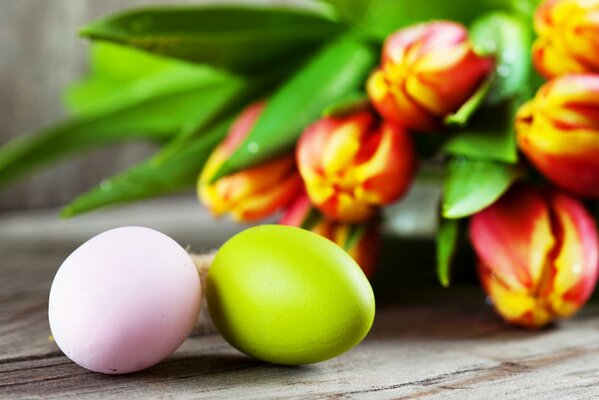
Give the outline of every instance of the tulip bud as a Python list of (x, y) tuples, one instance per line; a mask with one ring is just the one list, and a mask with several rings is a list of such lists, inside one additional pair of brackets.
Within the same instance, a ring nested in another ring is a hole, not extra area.
[[(375, 221), (372, 221), (358, 225), (353, 225), (336, 222), (324, 218), (312, 205), (306, 194), (302, 192), (291, 204), (279, 222), (280, 224), (301, 227), (318, 234), (334, 242), (348, 252), (361, 268), (365, 274), (369, 279), (373, 277), (377, 265), (380, 248), (381, 237), (378, 225)], [(352, 238), (352, 233), (357, 233), (358, 239)]]
[(206, 163), (198, 181), (198, 196), (203, 204), (216, 216), (220, 216), (226, 213), (230, 213), (234, 220), (241, 222), (250, 222), (265, 218), (288, 204), (288, 203), (302, 186), (301, 179), (296, 169), (293, 154), (286, 155), (271, 161), (219, 179), (213, 183), (209, 182), (225, 160), (229, 158), (250, 132), (265, 106), (263, 102), (253, 104), (244, 110), (233, 124), (226, 139), (213, 151)]
[(534, 99), (521, 107), (516, 116), (517, 141), (521, 150), (542, 174), (558, 186), (581, 196), (599, 197), (599, 75), (567, 75), (554, 79), (540, 88)]
[(546, 78), (550, 78), (569, 73), (599, 73), (599, 0), (547, 0), (537, 8), (534, 18), (534, 24), (538, 37), (533, 46), (533, 62), (537, 70)]
[(443, 118), (448, 115), (455, 112), (472, 96), (484, 79), (492, 70), (494, 63), (491, 58), (478, 56), (473, 50), (465, 27), (457, 23), (445, 21), (439, 21), (417, 25), (400, 30), (388, 37), (383, 48), (381, 66), (370, 77), (367, 84), (367, 91), (374, 106), (385, 119), (417, 131), (433, 131), (440, 128)]
[(327, 117), (316, 122), (307, 128), (299, 140), (296, 151), (298, 167), (312, 203), (330, 219), (353, 223), (367, 220), (375, 214), (378, 206), (390, 203), (401, 197), (408, 189), (415, 171), (415, 154), (410, 137), (400, 127), (384, 122), (380, 123), (373, 113), (368, 110), (363, 110), (348, 116), (339, 118)]
[(568, 318), (580, 309), (592, 294), (598, 275), (599, 252), (597, 231), (593, 219), (578, 200), (557, 191), (544, 191), (530, 187), (516, 186), (494, 204), (472, 217), (470, 229), (471, 241), (479, 258), (478, 271), (483, 287), (500, 315), (508, 322), (527, 327), (542, 327), (557, 318)]

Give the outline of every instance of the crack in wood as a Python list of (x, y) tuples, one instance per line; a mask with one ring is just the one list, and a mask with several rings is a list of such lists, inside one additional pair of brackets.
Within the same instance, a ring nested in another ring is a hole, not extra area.
[(469, 368), (442, 374), (432, 377), (414, 381), (407, 382), (386, 386), (381, 386), (373, 388), (368, 389), (345, 392), (345, 394), (351, 395), (356, 394), (375, 393), (376, 392), (392, 390), (410, 386), (430, 386), (438, 382), (443, 381), (449, 378), (466, 374), (473, 372), (479, 371), (483, 371), (485, 369), (482, 367), (472, 367), (474, 368)]
[[(490, 367), (478, 367), (465, 369), (439, 375), (430, 378), (393, 385), (357, 391), (347, 392), (347, 394), (358, 394), (371, 393), (383, 391), (394, 390), (404, 387), (411, 386), (435, 386), (434, 388), (405, 397), (399, 399), (415, 399), (430, 396), (448, 390), (460, 390), (469, 389), (473, 384), (477, 384), (484, 381), (490, 381), (500, 379), (510, 375), (514, 375), (533, 371), (542, 367), (582, 355), (590, 352), (599, 352), (599, 348), (593, 348), (583, 347), (565, 349), (557, 353), (548, 354), (535, 357), (528, 357), (518, 361), (501, 361), (498, 366)], [(439, 385), (435, 385), (440, 382), (445, 382), (455, 377), (459, 377), (463, 375), (478, 372), (482, 374), (453, 383)]]
[(13, 363), (17, 363), (31, 361), (36, 361), (65, 356), (61, 351), (53, 351), (53, 352), (36, 355), (32, 355), (13, 357), (4, 359), (0, 359), (0, 365), (8, 364)]

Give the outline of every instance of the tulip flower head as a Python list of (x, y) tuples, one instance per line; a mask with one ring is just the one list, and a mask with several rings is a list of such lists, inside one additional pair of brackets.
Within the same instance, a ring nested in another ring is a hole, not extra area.
[(298, 143), (296, 151), (298, 168), (305, 184), (308, 195), (315, 206), (330, 219), (350, 223), (365, 221), (374, 215), (378, 206), (394, 202), (406, 192), (412, 180), (415, 170), (415, 156), (411, 139), (404, 130), (397, 126), (386, 122), (381, 123), (370, 110), (363, 110), (342, 118), (326, 117), (314, 123), (305, 130)]
[(267, 217), (288, 204), (293, 197), (302, 186), (301, 179), (296, 170), (293, 153), (282, 157), (219, 179), (211, 184), (211, 179), (221, 166), (243, 141), (251, 130), (265, 106), (265, 102), (257, 102), (245, 109), (233, 124), (226, 139), (214, 150), (205, 165), (198, 182), (198, 196), (203, 204), (216, 216), (220, 216), (226, 213), (230, 213), (234, 220), (241, 222), (251, 222)]
[(534, 17), (534, 23), (538, 38), (533, 45), (533, 62), (537, 70), (546, 78), (550, 78), (569, 73), (599, 73), (599, 0), (549, 0), (544, 2), (538, 7)]
[(306, 193), (301, 193), (291, 204), (284, 214), (279, 223), (283, 225), (301, 227), (318, 234), (332, 241), (344, 249), (356, 262), (361, 268), (367, 277), (371, 279), (375, 272), (381, 244), (381, 236), (378, 224), (375, 219), (359, 225), (354, 225), (336, 222), (327, 219), (313, 207)]
[(474, 216), (471, 221), (470, 232), (471, 241), (479, 258), (478, 271), (484, 288), (499, 314), (508, 322), (527, 327), (542, 327), (557, 318), (568, 318), (581, 308), (591, 295), (597, 279), (599, 258), (598, 237), (593, 219), (578, 200), (563, 193), (521, 186), (512, 189), (497, 202)]
[(456, 111), (470, 98), (493, 68), (494, 63), (492, 58), (476, 55), (469, 41), (466, 28), (460, 24), (447, 21), (438, 21), (416, 25), (400, 30), (387, 38), (383, 48), (381, 65), (370, 77), (367, 84), (367, 91), (376, 110), (386, 119), (417, 131), (433, 131), (440, 128), (443, 117)]
[(564, 189), (580, 196), (599, 197), (599, 75), (580, 75), (560, 76), (541, 87), (534, 99), (521, 107), (516, 116), (517, 141), (520, 149), (542, 174), (554, 183)]

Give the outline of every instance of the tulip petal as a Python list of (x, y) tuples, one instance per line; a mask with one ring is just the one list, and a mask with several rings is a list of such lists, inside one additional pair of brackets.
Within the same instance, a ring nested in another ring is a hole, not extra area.
[(542, 130), (543, 134), (538, 134), (539, 128), (518, 132), (517, 138), (519, 147), (533, 164), (550, 180), (561, 187), (574, 193), (585, 196), (599, 197), (599, 152), (599, 136), (598, 132), (580, 131), (571, 131), (566, 135), (550, 127)]
[(533, 63), (542, 75), (548, 78), (569, 73), (586, 73), (599, 71), (599, 0), (551, 0), (544, 2), (538, 7), (534, 17), (535, 29), (540, 37), (533, 46)]
[(580, 12), (568, 21), (568, 25), (569, 29), (565, 30), (563, 37), (564, 45), (568, 48), (572, 55), (572, 57), (577, 59), (580, 64), (584, 66), (584, 71), (591, 71), (595, 72), (599, 71), (599, 58), (596, 53), (599, 52), (599, 2), (592, 11), (589, 7), (588, 12)]
[(542, 193), (532, 189), (525, 190), (518, 187), (513, 188), (496, 203), (472, 217), (470, 229), (470, 235), (472, 243), (483, 265), (492, 267), (494, 276), (505, 285), (519, 292), (526, 292), (531, 293), (538, 290), (542, 282), (543, 273), (548, 255), (555, 243), (550, 222), (549, 210)]
[(275, 212), (286, 204), (301, 186), (301, 180), (296, 170), (293, 155), (284, 156), (240, 172), (219, 179), (213, 183), (211, 181), (215, 173), (245, 138), (259, 117), (265, 106), (265, 102), (258, 102), (249, 106), (241, 113), (232, 126), (226, 139), (211, 154), (200, 175), (197, 188), (199, 200), (210, 210), (213, 215), (218, 216), (229, 213), (238, 221), (254, 221), (267, 216)]
[(579, 202), (563, 194), (555, 192), (550, 195), (556, 228), (556, 234), (560, 243), (559, 250), (553, 261), (553, 265), (556, 271), (551, 296), (552, 308), (556, 314), (562, 317), (570, 316), (583, 304), (587, 301), (594, 289), (598, 274), (599, 262), (599, 241), (594, 223), (592, 218)]
[(255, 193), (272, 188), (277, 185), (287, 177), (294, 168), (294, 161), (292, 156), (290, 155), (251, 168), (220, 179), (214, 183), (214, 185), (219, 195), (224, 202), (229, 202), (233, 208), (236, 204)]
[(309, 198), (303, 189), (295, 198), (286, 210), (284, 214), (281, 218), (278, 223), (282, 225), (301, 227), (303, 227), (312, 209), (312, 205)]
[(231, 155), (239, 145), (241, 145), (257, 121), (262, 112), (266, 106), (266, 102), (262, 101), (258, 101), (248, 106), (236, 119), (231, 127), (228, 135), (222, 145), (228, 155)]
[(376, 70), (370, 77), (367, 82), (367, 91), (377, 111), (387, 120), (412, 129), (424, 131), (433, 131), (438, 128), (439, 122), (421, 106), (412, 99), (409, 96), (401, 86), (392, 86), (387, 83), (384, 73), (380, 70)]
[[(542, 191), (531, 187), (517, 186), (496, 203), (473, 217), (471, 225), (471, 239), (479, 258), (478, 273), (485, 290), (492, 299), (496, 309), (506, 320), (519, 325), (530, 327), (541, 327), (557, 317), (569, 317), (579, 310), (592, 294), (599, 274), (599, 241), (594, 221), (578, 200), (556, 191)], [(523, 273), (527, 267), (530, 273)]]
[(522, 326), (534, 328), (543, 326), (552, 321), (553, 317), (541, 301), (530, 295), (530, 293), (524, 290), (518, 290), (508, 286), (496, 278), (496, 276), (489, 272), (490, 268), (480, 263), (478, 269), (483, 286), (490, 297), (494, 306), (499, 314), (508, 322)]
[(432, 52), (423, 54), (421, 58), (417, 60), (413, 67), (415, 71), (421, 74), (433, 74), (446, 71), (447, 70), (452, 70), (460, 66), (472, 50), (468, 43), (462, 43), (458, 44), (455, 44), (451, 47), (439, 48)]
[(340, 120), (337, 128), (327, 132), (328, 139), (325, 146), (322, 150), (322, 163), (325, 174), (333, 176), (342, 174), (352, 163), (360, 149), (363, 138), (365, 134), (374, 122), (374, 118), (370, 112), (367, 111), (358, 113), (347, 119)]
[(250, 222), (259, 220), (268, 216), (275, 212), (282, 207), (289, 203), (296, 193), (301, 184), (301, 179), (296, 173), (285, 179), (281, 182), (266, 190), (254, 193), (235, 204), (230, 211), (233, 219), (239, 222)]
[(372, 217), (375, 213), (375, 207), (370, 204), (355, 200), (351, 195), (341, 192), (337, 197), (337, 210), (336, 217), (341, 221), (352, 223), (362, 222)]
[(457, 110), (475, 91), (494, 66), (491, 58), (481, 57), (475, 54), (469, 41), (466, 28), (459, 24), (447, 21), (437, 21), (417, 25), (399, 30), (387, 39), (383, 48), (381, 68), (372, 74), (367, 84), (367, 91), (376, 109), (386, 119), (417, 131), (435, 131), (439, 128), (444, 117)]
[(321, 179), (324, 175), (324, 169), (322, 165), (322, 150), (326, 147), (329, 131), (336, 128), (336, 122), (331, 118), (324, 118), (310, 125), (303, 133), (298, 142), (296, 150), (296, 161), (300, 172), (304, 179), (308, 181)]
[(407, 189), (414, 173), (415, 156), (411, 141), (407, 133), (397, 126), (379, 122), (371, 110), (363, 110), (341, 118), (326, 117), (308, 127), (300, 138), (296, 151), (298, 167), (305, 184), (307, 193), (315, 207), (332, 220), (350, 223), (361, 222), (371, 217), (378, 206), (386, 204), (399, 198)]
[[(370, 203), (381, 204), (387, 204), (396, 200), (404, 194), (410, 184), (415, 166), (414, 149), (410, 138), (405, 131), (396, 126), (384, 123), (376, 137), (370, 138), (377, 141), (376, 150), (370, 155), (366, 161), (357, 165), (354, 170), (357, 181), (362, 183), (357, 187), (355, 193), (356, 197)], [(366, 153), (369, 149), (368, 144), (362, 148)]]
[(533, 101), (526, 104), (518, 113), (516, 121), (517, 139), (518, 146), (531, 162), (550, 180), (564, 189), (583, 196), (599, 197), (599, 77), (591, 75), (567, 75), (556, 79), (541, 87)]

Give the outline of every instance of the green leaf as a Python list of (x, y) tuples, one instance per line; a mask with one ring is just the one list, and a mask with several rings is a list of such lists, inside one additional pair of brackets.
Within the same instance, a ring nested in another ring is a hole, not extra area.
[(360, 92), (355, 92), (347, 95), (325, 108), (322, 113), (322, 117), (328, 117), (341, 118), (352, 114), (356, 112), (370, 107), (370, 101), (366, 93)]
[(349, 251), (358, 244), (362, 237), (367, 233), (368, 226), (365, 222), (361, 224), (351, 224), (349, 228), (349, 232), (345, 242), (343, 245), (344, 250)]
[(74, 119), (48, 128), (38, 133), (19, 137), (0, 148), (0, 187), (35, 169), (69, 155), (96, 147), (136, 139), (156, 139), (163, 140), (171, 137), (189, 121), (200, 119), (205, 120), (215, 114), (219, 107), (205, 91), (193, 91), (186, 93), (177, 93), (156, 99), (115, 112), (87, 118)]
[(322, 221), (323, 217), (321, 213), (314, 207), (310, 205), (310, 208), (300, 227), (306, 230), (310, 230), (315, 226)]
[(485, 208), (495, 202), (521, 175), (521, 170), (514, 166), (498, 163), (462, 158), (456, 158), (449, 161), (443, 190), (442, 211), (443, 217), (451, 219), (462, 218), (473, 214)]
[(207, 132), (200, 138), (193, 141), (183, 150), (165, 159), (158, 157), (145, 161), (114, 177), (103, 182), (96, 188), (80, 196), (62, 210), (61, 217), (68, 218), (106, 206), (126, 203), (148, 198), (174, 193), (194, 185), (199, 173), (214, 147), (225, 137), (231, 121), (227, 120), (218, 124)]
[(479, 110), (467, 127), (449, 138), (443, 145), (443, 150), (447, 153), (459, 156), (465, 156), (481, 160), (496, 161), (515, 164), (518, 159), (518, 155), (513, 122), (520, 102), (514, 99), (492, 107), (484, 107)]
[[(263, 75), (259, 76), (254, 76), (246, 82), (246, 88), (235, 96), (225, 109), (226, 113), (221, 113), (217, 116), (233, 114), (232, 112), (236, 114), (240, 112), (251, 102), (261, 99), (269, 93), (298, 67), (294, 62), (290, 62), (282, 66), (271, 69)], [(162, 159), (168, 157), (171, 153), (175, 153), (183, 147), (187, 146), (188, 141), (202, 134), (203, 130), (207, 124), (197, 126), (196, 128), (192, 122), (186, 129), (182, 129), (175, 139), (164, 150), (161, 154)], [(204, 121), (208, 123), (215, 120), (214, 119)]]
[(512, 9), (516, 15), (520, 16), (523, 19), (527, 20), (532, 27), (532, 19), (535, 11), (538, 6), (543, 0), (511, 0), (512, 5)]
[(391, 33), (405, 26), (434, 19), (445, 19), (470, 24), (480, 13), (496, 10), (504, 10), (509, 11), (513, 9), (513, 0), (426, 0), (422, 1), (406, 0), (327, 0), (327, 2), (333, 4), (344, 18), (358, 29), (379, 40), (383, 40)]
[(448, 287), (450, 283), (450, 271), (451, 263), (457, 247), (459, 236), (459, 221), (454, 219), (441, 219), (437, 233), (436, 239), (437, 257), (437, 276), (441, 285), (444, 287)]
[(236, 71), (256, 71), (274, 64), (282, 62), (295, 54), (314, 49), (326, 39), (340, 32), (344, 28), (335, 21), (331, 8), (321, 3), (314, 2), (304, 7), (295, 6), (235, 5), (210, 4), (184, 7), (172, 7), (137, 9), (95, 21), (82, 28), (80, 34), (91, 39), (111, 41), (132, 46), (163, 55), (195, 62), (206, 63)]
[(529, 97), (529, 85), (531, 66), (530, 50), (532, 45), (532, 40), (530, 29), (525, 20), (504, 12), (492, 12), (482, 16), (475, 21), (470, 30), (470, 38), (476, 51), (482, 54), (493, 55), (496, 61), (495, 74), (491, 88), (486, 100), (489, 104), (497, 104), (501, 102), (518, 96), (522, 98)]
[(368, 73), (375, 64), (375, 55), (371, 48), (355, 37), (344, 36), (332, 42), (311, 59), (301, 70), (288, 81), (269, 99), (268, 104), (254, 127), (245, 140), (212, 178), (215, 180), (277, 156), (285, 152), (291, 151), (305, 127), (320, 117), (323, 109), (347, 95), (361, 88)]
[(144, 102), (153, 98), (196, 89), (220, 91), (222, 87), (232, 87), (242, 79), (205, 65), (199, 65), (163, 58), (140, 50), (110, 43), (94, 43), (91, 52), (91, 75), (70, 86), (65, 93), (65, 101), (72, 114), (79, 116), (95, 115), (113, 111)]
[(445, 117), (444, 123), (446, 126), (461, 127), (465, 126), (471, 117), (479, 108), (483, 103), (490, 90), (495, 75), (491, 75), (479, 86), (477, 90), (456, 112)]

